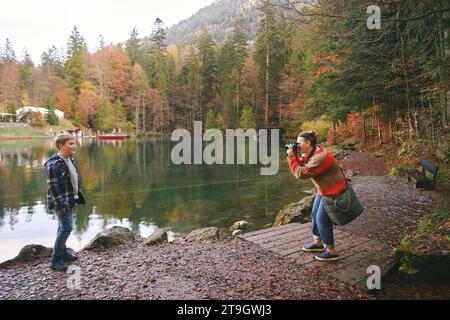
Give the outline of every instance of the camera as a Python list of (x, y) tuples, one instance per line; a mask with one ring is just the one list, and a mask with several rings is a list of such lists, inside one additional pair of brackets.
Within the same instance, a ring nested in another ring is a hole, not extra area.
[(285, 147), (286, 151), (288, 150), (291, 145), (294, 153), (295, 154), (299, 153), (298, 152), (299, 143), (297, 142), (292, 142), (294, 143), (286, 144)]

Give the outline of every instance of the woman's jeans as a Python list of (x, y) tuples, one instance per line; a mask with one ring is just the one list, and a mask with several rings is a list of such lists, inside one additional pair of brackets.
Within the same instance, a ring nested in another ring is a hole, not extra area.
[(334, 245), (333, 226), (332, 222), (326, 212), (323, 203), (321, 195), (316, 195), (314, 201), (312, 211), (313, 238), (316, 240), (321, 239), (325, 247), (335, 246)]
[(62, 260), (64, 256), (66, 248), (66, 242), (73, 228), (73, 208), (72, 208), (65, 211), (63, 215), (57, 214), (58, 220), (58, 225), (56, 241), (55, 241), (53, 253), (53, 261)]

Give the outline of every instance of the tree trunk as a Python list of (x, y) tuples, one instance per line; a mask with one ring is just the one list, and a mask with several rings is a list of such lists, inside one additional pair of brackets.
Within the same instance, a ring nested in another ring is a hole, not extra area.
[(142, 124), (143, 132), (146, 132), (145, 119), (145, 98), (146, 97), (142, 96)]
[(266, 126), (268, 125), (269, 117), (269, 45), (267, 41), (266, 48), (266, 75), (265, 96), (265, 122)]

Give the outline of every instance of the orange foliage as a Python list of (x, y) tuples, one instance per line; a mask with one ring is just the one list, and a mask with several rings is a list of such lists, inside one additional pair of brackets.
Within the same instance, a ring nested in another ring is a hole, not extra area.
[(77, 111), (80, 121), (84, 126), (88, 126), (88, 120), (89, 116), (93, 116), (94, 114), (98, 113), (99, 106), (101, 102), (101, 99), (97, 93), (96, 87), (91, 83), (86, 81), (81, 84), (80, 89), (80, 93), (78, 97), (77, 105), (78, 105)]
[(124, 99), (127, 95), (130, 84), (131, 61), (126, 53), (122, 48), (115, 46), (106, 46), (92, 55), (89, 64), (89, 69), (90, 79), (98, 88), (101, 96), (108, 96), (112, 101), (118, 98)]
[(64, 112), (64, 117), (70, 119), (73, 117), (72, 110), (72, 106), (73, 106), (75, 102), (73, 96), (73, 92), (71, 88), (63, 88), (55, 92), (53, 97), (55, 104), (56, 108)]

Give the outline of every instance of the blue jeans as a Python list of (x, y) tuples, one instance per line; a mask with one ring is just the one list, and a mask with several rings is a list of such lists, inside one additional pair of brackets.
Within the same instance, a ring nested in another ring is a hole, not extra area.
[(316, 194), (314, 201), (312, 211), (313, 238), (316, 240), (321, 239), (325, 247), (335, 246), (334, 245), (333, 224), (326, 212), (322, 200), (322, 196)]
[(72, 208), (65, 211), (65, 213), (61, 215), (57, 213), (58, 221), (58, 226), (56, 239), (54, 245), (53, 256), (53, 260), (57, 260), (63, 258), (66, 247), (66, 242), (70, 234), (73, 229), (73, 208)]

